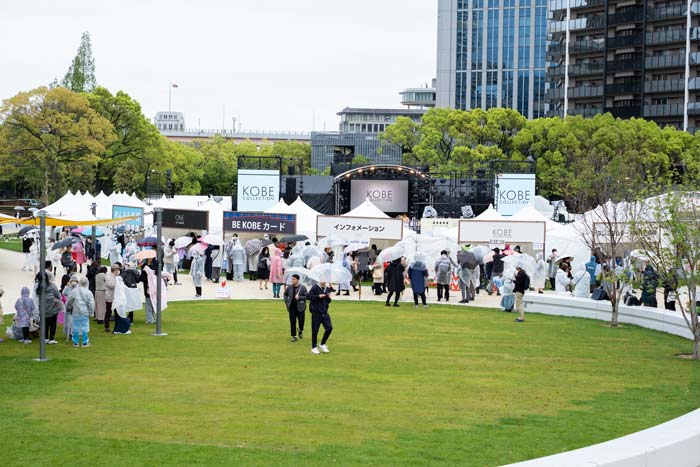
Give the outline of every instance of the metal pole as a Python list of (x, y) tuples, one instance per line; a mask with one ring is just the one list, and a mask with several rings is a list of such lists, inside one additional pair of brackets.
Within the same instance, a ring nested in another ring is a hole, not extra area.
[(46, 330), (46, 319), (45, 296), (47, 284), (47, 276), (45, 266), (44, 264), (46, 260), (46, 219), (45, 221), (46, 212), (42, 210), (37, 213), (40, 220), (39, 238), (40, 258), (40, 291), (39, 298), (40, 326), (40, 336), (39, 357), (34, 360), (42, 362), (48, 360), (46, 357), (46, 344), (45, 340)]
[(162, 284), (162, 245), (161, 241), (162, 235), (162, 208), (155, 208), (156, 226), (156, 254), (157, 252), (156, 261), (157, 265), (156, 272), (157, 281), (156, 290), (157, 295), (156, 302), (156, 331), (152, 336), (167, 336), (167, 333), (162, 332), (161, 304)]
[[(97, 256), (96, 234), (96, 227), (97, 226), (93, 225), (91, 231), (92, 232), (91, 239), (93, 251), (93, 254), (91, 260), (94, 261), (99, 261), (98, 254)], [(96, 209), (97, 207), (96, 203), (92, 203), (91, 208), (93, 216), (97, 217), (96, 216)]]

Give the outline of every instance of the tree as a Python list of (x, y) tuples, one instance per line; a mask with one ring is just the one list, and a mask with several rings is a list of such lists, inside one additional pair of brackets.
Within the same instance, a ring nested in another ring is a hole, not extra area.
[(200, 184), (202, 193), (209, 195), (224, 195), (232, 193), (237, 179), (237, 160), (238, 156), (235, 144), (217, 135), (213, 140), (198, 145), (196, 149), (199, 153), (202, 161), (201, 165), (202, 175)]
[(676, 307), (681, 313), (693, 339), (693, 359), (700, 359), (700, 320), (698, 314), (697, 298), (700, 291), (700, 193), (688, 191), (672, 192), (645, 200), (644, 206), (647, 217), (633, 225), (649, 263), (653, 267), (661, 283), (668, 287), (675, 296)]
[(76, 55), (62, 81), (63, 86), (75, 92), (90, 92), (96, 87), (95, 68), (90, 36), (88, 31), (84, 31), (81, 37), (81, 42)]
[(370, 160), (366, 157), (360, 154), (358, 154), (353, 157), (352, 162), (353, 165), (357, 165), (359, 166), (366, 165), (370, 163)]
[(629, 261), (629, 253), (637, 246), (632, 227), (638, 214), (637, 204), (629, 196), (631, 192), (630, 187), (622, 180), (608, 179), (599, 186), (599, 194), (600, 204), (594, 209), (585, 213), (580, 221), (576, 223), (576, 228), (583, 242), (602, 260), (601, 282), (611, 302), (611, 327), (618, 327), (619, 304), (623, 301), (622, 292), (633, 278)]
[(152, 150), (160, 145), (160, 136), (155, 126), (146, 119), (141, 110), (140, 104), (122, 91), (118, 91), (114, 96), (106, 89), (102, 87), (97, 87), (91, 93), (85, 94), (93, 109), (108, 120), (112, 125), (114, 138), (107, 144), (104, 151), (100, 153), (96, 172), (95, 191), (103, 190), (108, 192), (114, 189), (115, 174), (118, 167), (125, 159), (134, 158), (145, 158)]
[(419, 131), (420, 126), (415, 121), (408, 117), (403, 116), (399, 116), (394, 123), (387, 127), (385, 131), (379, 135), (379, 140), (398, 146), (401, 150), (405, 165), (414, 162), (413, 150), (420, 140)]
[(24, 92), (4, 101), (0, 111), (0, 152), (9, 155), (4, 161), (13, 163), (25, 177), (32, 177), (33, 186), (40, 187), (44, 204), (63, 192), (66, 186), (74, 187), (76, 180), (82, 180), (83, 186), (94, 179), (94, 168), (100, 155), (115, 137), (110, 122), (91, 108), (86, 97), (64, 88), (49, 89), (42, 87)]

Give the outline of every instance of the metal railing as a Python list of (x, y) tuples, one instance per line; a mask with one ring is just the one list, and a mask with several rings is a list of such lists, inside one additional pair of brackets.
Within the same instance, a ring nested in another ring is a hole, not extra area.
[(294, 131), (277, 131), (255, 130), (236, 131), (224, 129), (187, 129), (183, 130), (159, 130), (164, 136), (181, 137), (212, 137), (218, 135), (229, 138), (252, 139), (275, 139), (310, 140), (311, 135), (310, 132)]
[(671, 55), (657, 56), (645, 58), (645, 68), (650, 69), (681, 67), (685, 66), (685, 54), (673, 54)]
[(685, 29), (676, 29), (678, 30), (659, 31), (651, 33), (647, 33), (646, 38), (646, 45), (654, 45), (678, 42), (684, 42), (686, 37)]
[(638, 69), (642, 69), (642, 64), (641, 55), (637, 58), (621, 60), (612, 60), (607, 62), (607, 67), (608, 71), (622, 71)]
[(673, 92), (684, 91), (685, 85), (685, 79), (670, 79), (668, 80), (664, 80), (648, 81), (644, 83), (644, 89), (645, 93), (654, 93)]
[(643, 41), (643, 37), (642, 34), (635, 34), (635, 35), (612, 37), (607, 39), (607, 46), (610, 48), (617, 48), (624, 47), (641, 45)]
[(568, 115), (573, 116), (578, 115), (582, 116), (586, 118), (590, 118), (603, 113), (603, 107), (589, 107), (587, 108), (578, 108), (568, 109)]
[(647, 21), (660, 20), (686, 16), (687, 8), (685, 4), (681, 5), (676, 5), (663, 7), (651, 8), (647, 13)]
[(642, 87), (641, 81), (637, 81), (639, 82), (618, 83), (606, 85), (606, 94), (630, 94), (641, 93)]
[(618, 13), (608, 15), (608, 26), (626, 23), (635, 22), (639, 22), (643, 20), (643, 11), (642, 9)]
[(684, 108), (683, 104), (658, 104), (656, 105), (645, 105), (643, 113), (644, 117), (676, 116), (684, 115)]

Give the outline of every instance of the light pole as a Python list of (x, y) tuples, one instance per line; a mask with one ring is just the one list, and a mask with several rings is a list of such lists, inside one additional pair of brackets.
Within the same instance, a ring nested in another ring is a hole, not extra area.
[(162, 291), (162, 245), (161, 241), (162, 235), (162, 216), (163, 208), (155, 208), (156, 228), (156, 276), (157, 280), (156, 291), (157, 295), (156, 302), (156, 331), (152, 336), (167, 336), (167, 333), (162, 332), (161, 295)]
[[(91, 231), (91, 239), (93, 251), (93, 254), (91, 259), (93, 262), (98, 260), (96, 240), (96, 227), (97, 226), (93, 225)], [(91, 206), (91, 210), (94, 217), (96, 217), (96, 212), (97, 204), (92, 202)]]
[(37, 213), (40, 220), (39, 236), (40, 258), (40, 291), (39, 298), (40, 328), (40, 336), (39, 357), (35, 361), (43, 362), (48, 360), (46, 357), (46, 344), (45, 340), (46, 330), (46, 317), (45, 296), (47, 284), (47, 278), (45, 266), (44, 264), (46, 259), (46, 212), (42, 210)]

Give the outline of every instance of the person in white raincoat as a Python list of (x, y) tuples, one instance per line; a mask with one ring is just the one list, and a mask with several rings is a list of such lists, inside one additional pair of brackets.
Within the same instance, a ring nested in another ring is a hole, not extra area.
[(202, 282), (204, 275), (204, 264), (205, 260), (200, 250), (193, 248), (192, 255), (192, 261), (190, 269), (190, 273), (194, 284), (196, 293), (195, 298), (202, 298)]
[(139, 250), (138, 246), (135, 240), (132, 238), (129, 242), (124, 249), (124, 258), (125, 262), (132, 263), (136, 261), (135, 257)]
[(555, 280), (555, 293), (562, 295), (570, 295), (569, 287), (571, 286), (571, 277), (569, 277), (569, 272), (566, 263), (562, 263), (556, 273)]
[(536, 255), (536, 268), (532, 278), (531, 287), (538, 291), (538, 293), (543, 293), (547, 276), (547, 265), (543, 259), (543, 253), (539, 251)]
[(590, 298), (590, 274), (587, 272), (585, 264), (582, 264), (577, 267), (573, 277), (574, 296), (581, 298)]
[(122, 252), (122, 247), (120, 243), (116, 241), (116, 236), (109, 249), (109, 260), (111, 265), (118, 263), (123, 263)]
[(245, 269), (246, 261), (247, 260), (244, 247), (240, 243), (239, 239), (235, 239), (231, 248), (230, 259), (232, 264), (233, 272), (233, 281), (240, 282), (244, 280), (244, 273)]

